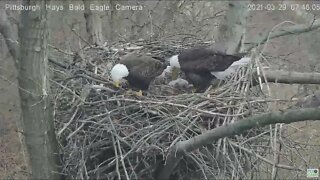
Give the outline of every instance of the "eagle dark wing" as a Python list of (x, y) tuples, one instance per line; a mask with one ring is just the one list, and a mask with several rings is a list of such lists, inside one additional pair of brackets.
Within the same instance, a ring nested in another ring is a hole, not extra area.
[(196, 72), (202, 72), (223, 71), (227, 69), (232, 63), (241, 59), (244, 54), (236, 55), (230, 55), (224, 54), (221, 52), (216, 51), (202, 48), (195, 48), (181, 53), (178, 58), (179, 58), (181, 68), (183, 71)]
[[(156, 77), (162, 74), (163, 71), (166, 67), (163, 63), (158, 60), (146, 56), (141, 59), (139, 65), (135, 67), (136, 71), (135, 70), (135, 75), (146, 80), (150, 82), (151, 81)], [(142, 61), (145, 59), (147, 61)]]
[(129, 75), (127, 78), (129, 82), (129, 83), (133, 83), (132, 85), (138, 86), (138, 88), (143, 89), (148, 89), (148, 87), (151, 81), (156, 77), (160, 75), (166, 67), (162, 62), (158, 60), (148, 56), (140, 55), (131, 55), (121, 60), (120, 63), (124, 64), (128, 67), (129, 71)]

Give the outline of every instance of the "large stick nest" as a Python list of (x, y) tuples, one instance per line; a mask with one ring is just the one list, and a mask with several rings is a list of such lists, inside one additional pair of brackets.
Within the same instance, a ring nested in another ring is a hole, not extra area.
[[(134, 43), (120, 43), (102, 47), (89, 47), (78, 53), (68, 65), (61, 65), (53, 64), (54, 77), (52, 83), (55, 96), (55, 113), (57, 132), (61, 148), (63, 168), (62, 172), (68, 177), (74, 179), (104, 178), (111, 179), (153, 179), (153, 173), (166, 156), (168, 148), (178, 141), (186, 140), (204, 132), (265, 111), (266, 101), (261, 100), (261, 92), (258, 87), (252, 87), (252, 73), (255, 66), (254, 63), (240, 69), (230, 80), (208, 90), (204, 93), (192, 93), (179, 90), (167, 85), (170, 78), (152, 84), (147, 96), (139, 97), (127, 94), (125, 89), (118, 89), (112, 86), (109, 76), (109, 71), (121, 56), (131, 52), (146, 53), (163, 58), (166, 58), (183, 50), (182, 49), (200, 45), (198, 41), (193, 44), (185, 44), (178, 42), (167, 43), (138, 41)], [(233, 146), (234, 142), (248, 143), (248, 148), (260, 150), (250, 146), (253, 144), (249, 138), (254, 136), (262, 131), (254, 130), (232, 139), (228, 138), (222, 139), (209, 146), (190, 152), (179, 165), (175, 172), (175, 179), (193, 179), (205, 179), (233, 177), (240, 178), (248, 178), (246, 173), (255, 167), (256, 159), (251, 154)], [(269, 141), (265, 139), (255, 143), (260, 144)], [(262, 153), (263, 148), (259, 148)]]

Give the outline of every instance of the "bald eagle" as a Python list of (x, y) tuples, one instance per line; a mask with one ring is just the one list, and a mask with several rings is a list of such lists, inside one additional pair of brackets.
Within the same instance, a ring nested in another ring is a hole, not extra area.
[(250, 58), (243, 58), (245, 54), (244, 53), (240, 53), (236, 55), (230, 55), (220, 52), (200, 47), (198, 48), (194, 48), (185, 50), (178, 55), (174, 55), (168, 59), (170, 66), (174, 67), (179, 68), (184, 72), (187, 80), (195, 86), (197, 90), (196, 92), (202, 92), (206, 90), (209, 86), (211, 81), (216, 78), (224, 80), (235, 72), (237, 66), (246, 64), (250, 62)]
[(156, 78), (154, 77), (156, 77), (162, 74), (162, 73), (166, 67), (165, 63), (161, 62), (161, 61), (146, 55), (130, 54), (128, 54), (119, 61), (119, 63), (114, 66), (110, 72), (112, 80), (114, 81), (115, 86), (119, 87), (120, 83), (122, 79), (126, 79), (129, 83), (130, 86), (138, 90), (148, 90), (150, 82)]

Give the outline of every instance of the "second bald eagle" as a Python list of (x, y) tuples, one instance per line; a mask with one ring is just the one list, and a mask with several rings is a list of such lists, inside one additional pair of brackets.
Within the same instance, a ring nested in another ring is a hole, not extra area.
[(235, 72), (235, 67), (250, 63), (250, 58), (244, 58), (245, 53), (240, 53), (236, 55), (230, 55), (220, 52), (200, 47), (198, 48), (187, 49), (178, 55), (173, 56), (169, 58), (170, 66), (180, 68), (185, 74), (187, 80), (191, 83), (197, 88), (197, 92), (202, 92), (206, 90), (209, 86), (211, 81), (216, 78), (224, 80)]

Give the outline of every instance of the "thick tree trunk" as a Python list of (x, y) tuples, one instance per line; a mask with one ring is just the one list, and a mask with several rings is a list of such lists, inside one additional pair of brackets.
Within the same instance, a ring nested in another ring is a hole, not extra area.
[(53, 107), (50, 100), (50, 94), (47, 59), (48, 61), (47, 46), (48, 33), (47, 26), (47, 13), (45, 9), (45, 5), (48, 1), (22, 1), (26, 5), (39, 5), (41, 9), (34, 11), (22, 11), (21, 18), (22, 25), (20, 31), (20, 48), (19, 71), (18, 79), (20, 88), (19, 91), (21, 99), (21, 104), (23, 119), (24, 134), (31, 165), (32, 175), (32, 179), (59, 179), (57, 162), (58, 158), (58, 148), (54, 130), (53, 117)]
[[(83, 2), (85, 6), (85, 10), (84, 15), (86, 22), (86, 29), (89, 36), (89, 43), (98, 45), (102, 45), (104, 43), (104, 39), (103, 35), (102, 30), (101, 18), (99, 14), (90, 10), (89, 6), (91, 1), (89, 0), (83, 0)], [(95, 3), (98, 3), (100, 1), (95, 1)]]
[(219, 28), (219, 32), (217, 42), (215, 46), (217, 46), (215, 48), (228, 54), (234, 54), (242, 50), (242, 45), (244, 41), (246, 29), (247, 19), (247, 17), (249, 13), (247, 6), (249, 2), (250, 1), (229, 1), (228, 6), (229, 4), (229, 8), (226, 15), (224, 19), (221, 23)]
[(179, 12), (179, 4), (181, 4), (181, 2), (179, 1), (167, 1), (165, 4), (165, 6), (168, 8), (164, 8), (163, 17), (160, 25), (159, 26), (159, 31), (154, 34), (153, 39), (156, 39), (160, 37), (164, 34), (167, 29), (166, 27), (173, 21), (175, 14), (175, 13)]

